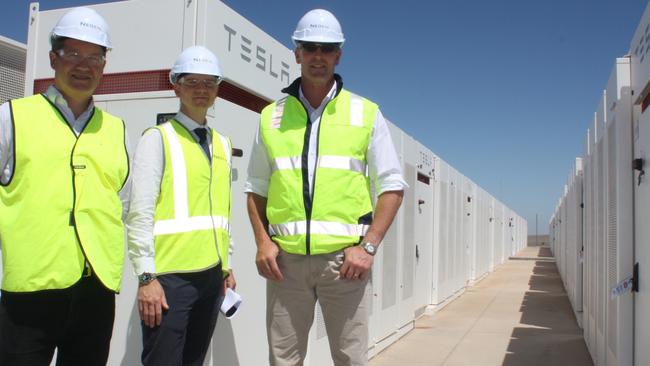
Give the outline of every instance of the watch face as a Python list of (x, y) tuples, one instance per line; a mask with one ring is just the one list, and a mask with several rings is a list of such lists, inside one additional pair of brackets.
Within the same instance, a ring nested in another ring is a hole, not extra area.
[(143, 284), (146, 284), (150, 282), (154, 279), (155, 279), (155, 275), (154, 275), (151, 273), (144, 273), (139, 276), (139, 282)]
[(376, 247), (373, 245), (369, 243), (365, 243), (363, 246), (364, 249), (368, 254), (373, 255), (374, 255), (376, 251)]

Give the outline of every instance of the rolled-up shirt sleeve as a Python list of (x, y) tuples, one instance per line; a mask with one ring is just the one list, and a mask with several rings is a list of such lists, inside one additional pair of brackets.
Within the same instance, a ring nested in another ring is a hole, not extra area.
[(155, 273), (155, 264), (154, 260), (155, 254), (153, 229), (154, 225), (154, 215), (156, 202), (160, 193), (160, 186), (164, 169), (164, 155), (162, 137), (158, 130), (150, 129), (142, 137), (137, 146), (133, 160), (131, 176), (131, 187), (129, 207), (126, 223), (128, 234), (128, 255), (133, 265), (136, 274), (149, 273)]
[(271, 172), (271, 168), (266, 147), (260, 134), (259, 126), (254, 139), (247, 171), (247, 180), (244, 186), (244, 193), (254, 193), (264, 197), (268, 197), (268, 189)]
[(397, 191), (404, 190), (409, 187), (403, 177), (400, 163), (387, 123), (381, 112), (378, 110), (376, 116), (373, 130), (367, 153), (368, 168), (369, 176), (374, 185), (377, 196), (388, 191)]

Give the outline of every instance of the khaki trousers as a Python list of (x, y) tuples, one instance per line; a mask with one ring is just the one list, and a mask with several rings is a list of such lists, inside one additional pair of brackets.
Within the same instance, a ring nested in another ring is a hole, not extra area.
[(292, 366), (303, 365), (307, 350), (309, 331), (314, 319), (316, 300), (320, 303), (326, 327), (332, 358), (336, 366), (367, 366), (369, 301), (370, 287), (367, 280), (347, 280), (339, 277), (339, 270), (343, 262), (343, 250), (330, 254), (303, 256), (291, 254), (281, 251), (277, 259), (285, 280), (279, 282), (267, 280), (267, 331), (269, 346), (269, 358), (271, 366)]

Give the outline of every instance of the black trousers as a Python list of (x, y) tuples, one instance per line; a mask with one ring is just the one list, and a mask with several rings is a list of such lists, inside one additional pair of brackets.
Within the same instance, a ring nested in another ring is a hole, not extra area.
[(143, 344), (142, 363), (146, 365), (156, 366), (171, 365), (202, 365), (216, 324), (221, 303), (223, 299), (223, 276), (220, 264), (218, 267), (194, 273), (160, 275), (158, 279), (162, 286), (169, 308), (163, 315), (161, 325), (153, 328), (147, 327), (142, 323)]
[(94, 275), (90, 277), (83, 277), (75, 284), (69, 288), (61, 290), (51, 290), (28, 293), (15, 293), (3, 292), (0, 301), (0, 365), (25, 366), (49, 366), (56, 347), (57, 351), (56, 365), (64, 366), (71, 365), (106, 365), (108, 357), (115, 310), (115, 294), (103, 286)]

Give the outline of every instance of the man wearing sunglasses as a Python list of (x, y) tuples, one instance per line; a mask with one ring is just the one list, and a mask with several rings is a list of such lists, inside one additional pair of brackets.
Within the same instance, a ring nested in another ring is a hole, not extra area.
[(138, 308), (142, 323), (143, 341), (142, 364), (147, 365), (202, 365), (215, 327), (220, 306), (226, 287), (234, 289), (236, 285), (229, 263), (231, 203), (231, 144), (229, 139), (208, 126), (206, 117), (208, 109), (214, 104), (222, 76), (217, 57), (205, 47), (195, 46), (186, 49), (178, 56), (169, 76), (175, 93), (180, 100), (180, 110), (174, 118), (146, 131), (139, 142), (134, 158), (133, 177), (129, 214), (127, 218), (129, 255), (139, 280)]
[[(317, 9), (304, 14), (293, 35), (296, 61), (301, 65), (301, 76), (283, 90), (288, 96), (275, 102), (263, 110), (249, 165), (246, 187), (248, 194), (248, 208), (257, 246), (256, 262), (259, 274), (267, 279), (267, 330), (271, 365), (301, 365), (305, 359), (310, 328), (313, 322), (315, 302), (320, 303), (329, 340), (332, 359), (337, 366), (367, 365), (369, 301), (370, 290), (368, 281), (375, 254), (400, 205), (406, 184), (402, 178), (400, 164), (386, 124), (376, 104), (343, 88), (342, 78), (334, 72), (341, 58), (344, 39), (339, 22), (329, 11)], [(370, 188), (372, 182), (378, 195), (374, 216)]]
[(64, 14), (51, 31), (49, 60), (54, 73), (54, 83), (44, 93), (10, 101), (0, 107), (0, 232), (3, 259), (2, 298), (0, 308), (0, 365), (49, 365), (56, 348), (58, 365), (105, 365), (108, 357), (115, 310), (115, 294), (120, 288), (124, 254), (123, 202), (128, 198), (125, 187), (129, 171), (125, 126), (122, 120), (103, 111), (94, 105), (92, 97), (101, 80), (106, 60), (106, 53), (111, 47), (108, 26), (98, 13), (88, 8), (75, 8)]

